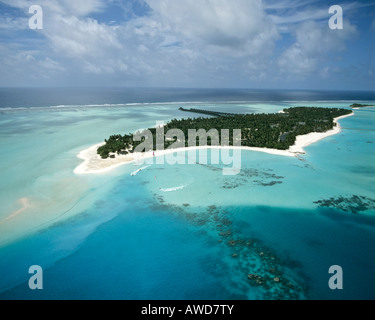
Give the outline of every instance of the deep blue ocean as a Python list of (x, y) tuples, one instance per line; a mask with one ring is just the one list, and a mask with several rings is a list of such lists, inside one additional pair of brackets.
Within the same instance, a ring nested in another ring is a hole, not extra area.
[(371, 101), (375, 100), (375, 91), (340, 91), (288, 90), (242, 89), (200, 89), (156, 88), (0, 88), (0, 108), (9, 107), (7, 108), (22, 107), (26, 108), (33, 107), (46, 107), (66, 105), (97, 105), (138, 103), (142, 104), (149, 103), (178, 102), (271, 102), (277, 103), (279, 102), (324, 101)]
[[(76, 175), (73, 170), (83, 161), (76, 156), (80, 151), (103, 141), (112, 134), (134, 132), (140, 128), (153, 127), (156, 123), (186, 116), (177, 110), (182, 106), (241, 113), (273, 113), (292, 106), (315, 106), (348, 108), (353, 103), (375, 104), (375, 92), (290, 91), (233, 89), (123, 89), (119, 88), (45, 89), (1, 88), (0, 94), (0, 299), (73, 299), (200, 300), (328, 299), (375, 299), (375, 143), (375, 108), (355, 109), (355, 115), (341, 120), (342, 132), (306, 147), (306, 154), (296, 158), (251, 151), (241, 151), (241, 172), (234, 176), (222, 175), (224, 164), (164, 165), (153, 164), (135, 176), (130, 174), (139, 168), (136, 163), (125, 165), (105, 174)], [(43, 268), (43, 290), (29, 289), (29, 266), (37, 265)], [(343, 290), (332, 290), (328, 285), (330, 278), (329, 267), (339, 265), (343, 271)]]

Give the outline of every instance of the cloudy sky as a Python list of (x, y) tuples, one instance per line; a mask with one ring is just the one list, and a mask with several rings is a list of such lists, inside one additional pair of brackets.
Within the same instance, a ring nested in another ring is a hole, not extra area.
[[(201, 87), (305, 89), (375, 90), (375, 1), (265, 0), (33, 0), (0, 0), (0, 86), (62, 86)], [(343, 29), (331, 30), (329, 26), (331, 15), (328, 10), (333, 4), (343, 7), (344, 19)], [(43, 10), (43, 30), (33, 30), (29, 28), (30, 13), (29, 7), (38, 4)]]

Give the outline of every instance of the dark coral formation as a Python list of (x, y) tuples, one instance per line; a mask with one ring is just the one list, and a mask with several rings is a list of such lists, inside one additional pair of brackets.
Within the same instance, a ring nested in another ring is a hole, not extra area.
[(243, 291), (251, 290), (251, 287), (262, 287), (265, 291), (262, 297), (264, 299), (284, 299), (289, 300), (302, 298), (306, 293), (305, 289), (300, 286), (296, 280), (290, 278), (283, 270), (292, 264), (296, 265), (296, 263), (291, 261), (285, 260), (280, 257), (270, 248), (266, 246), (258, 239), (254, 238), (244, 237), (242, 233), (233, 228), (233, 221), (230, 219), (231, 215), (229, 211), (225, 209), (210, 206), (207, 211), (208, 215), (205, 226), (215, 229), (214, 236), (219, 238), (218, 242), (222, 245), (226, 247), (225, 251), (235, 260), (232, 272), (241, 272), (244, 284)]
[(313, 202), (319, 205), (319, 207), (334, 208), (347, 212), (358, 214), (368, 210), (375, 209), (375, 199), (370, 198), (365, 196), (353, 195), (350, 197), (346, 197), (342, 196), (334, 197)]
[[(206, 208), (195, 208), (184, 205), (180, 206), (172, 205), (167, 205), (163, 201), (159, 204), (161, 208), (170, 209), (181, 217), (185, 218), (193, 225), (197, 227), (198, 234), (203, 234), (210, 237), (211, 240), (219, 246), (225, 256), (229, 257), (231, 262), (225, 259), (220, 259), (220, 262), (215, 264), (216, 270), (210, 270), (210, 272), (220, 274), (220, 270), (227, 268), (228, 276), (228, 282), (230, 282), (230, 290), (244, 297), (250, 292), (253, 292), (257, 286), (262, 289), (259, 293), (261, 299), (278, 300), (287, 300), (302, 299), (306, 297), (307, 291), (299, 282), (296, 278), (285, 271), (292, 267), (294, 271), (298, 270), (298, 265), (296, 262), (280, 256), (272, 249), (266, 246), (258, 238), (244, 236), (242, 232), (235, 229), (231, 213), (229, 210), (213, 205)], [(235, 282), (229, 279), (233, 276), (239, 280)], [(155, 194), (157, 199), (161, 201), (161, 198)], [(223, 265), (228, 263), (228, 267)]]
[(257, 186), (269, 187), (284, 183), (282, 181), (285, 177), (274, 174), (271, 170), (261, 170), (253, 168), (251, 169), (242, 169), (238, 175), (229, 177), (224, 180), (224, 184), (221, 188), (228, 189), (234, 189), (243, 186), (247, 184), (251, 184)]

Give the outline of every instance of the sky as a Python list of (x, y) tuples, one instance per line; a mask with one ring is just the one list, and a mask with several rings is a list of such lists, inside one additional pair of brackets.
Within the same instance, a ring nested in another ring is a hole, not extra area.
[[(131, 87), (229, 88), (339, 90), (375, 90), (375, 1), (266, 0), (32, 0), (0, 0), (0, 87), (108, 87), (112, 86)], [(343, 10), (343, 29), (331, 29), (329, 23), (337, 12), (329, 13), (331, 5), (339, 5)], [(29, 7), (39, 5), (43, 12), (43, 17), (35, 21), (34, 12), (29, 13)], [(29, 25), (30, 20), (36, 23), (43, 22), (43, 29), (32, 29)]]

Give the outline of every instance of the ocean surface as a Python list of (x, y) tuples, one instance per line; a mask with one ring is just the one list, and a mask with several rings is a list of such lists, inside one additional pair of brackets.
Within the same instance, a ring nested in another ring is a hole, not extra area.
[[(104, 174), (78, 176), (72, 172), (83, 161), (76, 156), (80, 151), (103, 141), (111, 135), (129, 133), (143, 128), (154, 127), (158, 122), (187, 117), (179, 108), (190, 107), (236, 113), (273, 113), (292, 106), (349, 107), (353, 102), (375, 104), (375, 92), (342, 92), (193, 89), (19, 89), (1, 88), (0, 96), (0, 300), (11, 299), (176, 299), (238, 299), (243, 300), (286, 299), (375, 299), (375, 108), (355, 109), (355, 116), (341, 120), (342, 132), (305, 148), (307, 153), (299, 158), (281, 156), (251, 151), (241, 151), (241, 173), (232, 176), (222, 175), (228, 164), (153, 164), (134, 176), (130, 175), (143, 164), (128, 164)], [(30, 290), (28, 269), (35, 264), (43, 268), (43, 290)], [(343, 290), (331, 290), (329, 268), (336, 265), (343, 269)], [(190, 155), (183, 153), (177, 156), (187, 159)]]

